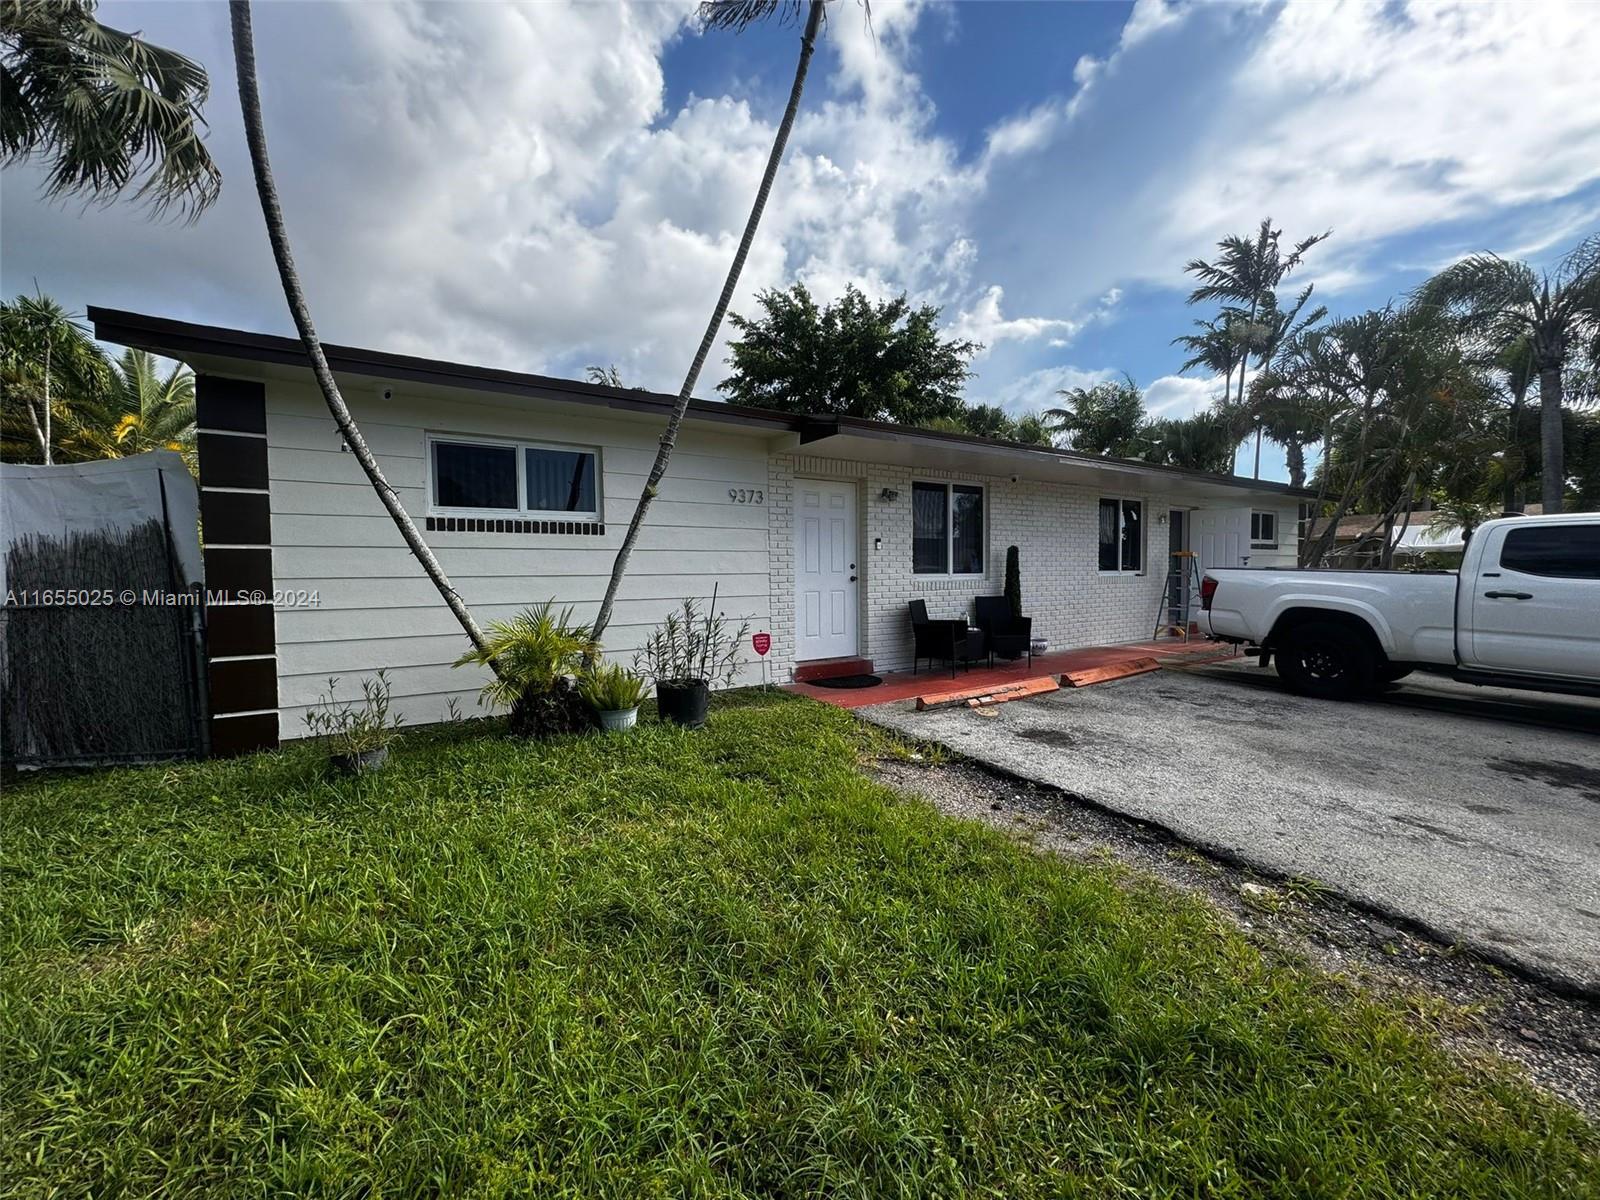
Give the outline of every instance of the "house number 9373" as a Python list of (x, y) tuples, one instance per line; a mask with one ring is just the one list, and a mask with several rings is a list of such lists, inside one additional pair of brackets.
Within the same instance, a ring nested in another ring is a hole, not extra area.
[(729, 488), (728, 493), (731, 502), (741, 504), (754, 504), (759, 505), (764, 503), (764, 491), (759, 489)]

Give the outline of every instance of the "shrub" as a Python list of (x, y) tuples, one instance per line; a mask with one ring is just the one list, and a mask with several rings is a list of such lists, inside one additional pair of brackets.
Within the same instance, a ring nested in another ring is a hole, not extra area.
[(1005, 572), (1004, 593), (1013, 617), (1022, 617), (1022, 603), (1018, 546), (1013, 545), (1007, 548)]
[(640, 703), (645, 691), (645, 682), (640, 676), (616, 664), (607, 664), (581, 677), (577, 686), (581, 695), (596, 711), (614, 712), (632, 709)]
[(310, 736), (328, 739), (330, 753), (357, 756), (387, 747), (402, 723), (404, 718), (390, 716), (391, 687), (385, 670), (380, 669), (375, 677), (362, 680), (362, 699), (339, 701), (336, 696), (339, 681), (337, 677), (328, 678), (328, 690), (306, 713), (304, 721)]
[(589, 625), (574, 622), (570, 607), (556, 613), (550, 600), (509, 620), (489, 625), (484, 646), (464, 654), (454, 665), (476, 664), (491, 667), (497, 674), (482, 689), (480, 703), (510, 707), (510, 731), (526, 736), (540, 737), (586, 729), (591, 725), (589, 711), (569, 679), (581, 671), (584, 661), (598, 652), (599, 646)]
[(701, 613), (694, 599), (685, 599), (679, 610), (669, 613), (664, 622), (651, 633), (633, 661), (635, 669), (659, 687), (663, 684), (674, 685), (698, 682), (730, 684), (737, 671), (740, 648), (749, 631), (749, 621), (742, 622), (735, 630), (727, 619), (714, 611), (714, 606)]

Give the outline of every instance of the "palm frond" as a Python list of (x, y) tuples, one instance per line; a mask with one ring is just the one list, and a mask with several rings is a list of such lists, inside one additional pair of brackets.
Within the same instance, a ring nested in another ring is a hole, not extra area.
[(35, 158), (47, 165), (43, 192), (50, 197), (77, 195), (105, 203), (129, 189), (159, 214), (173, 209), (193, 219), (217, 198), (222, 176), (204, 145), (202, 108), (210, 92), (206, 71), (192, 59), (96, 21), (93, 3), (9, 0), (0, 7), (0, 31), (4, 47), (0, 63), (0, 146), (8, 164)]
[(742, 31), (751, 25), (775, 18), (783, 25), (796, 23), (809, 6), (809, 0), (703, 0), (698, 9), (698, 15), (703, 29)]

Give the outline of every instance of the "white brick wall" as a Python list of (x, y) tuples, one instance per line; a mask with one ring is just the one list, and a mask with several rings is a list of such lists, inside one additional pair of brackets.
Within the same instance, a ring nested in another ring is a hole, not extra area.
[[(912, 643), (907, 604), (923, 597), (932, 617), (972, 617), (972, 597), (1002, 592), (1007, 546), (1019, 546), (1024, 611), (1032, 617), (1034, 633), (1047, 639), (1052, 650), (1150, 638), (1165, 585), (1168, 527), (1160, 521), (1171, 507), (1193, 507), (1170, 493), (1129, 493), (1034, 481), (1012, 483), (1008, 477), (981, 476), (781, 454), (770, 461), (768, 490), (773, 679), (788, 679), (795, 664), (793, 520), (794, 478), (849, 479), (858, 481), (861, 652), (880, 670), (908, 669), (912, 664)], [(980, 578), (939, 578), (914, 575), (911, 570), (912, 479), (976, 482), (986, 486), (986, 574)], [(1138, 576), (1101, 574), (1098, 569), (1098, 499), (1103, 495), (1140, 499), (1145, 504), (1146, 572)], [(899, 493), (892, 502), (879, 499), (884, 487)], [(1292, 519), (1284, 531), (1292, 536)]]

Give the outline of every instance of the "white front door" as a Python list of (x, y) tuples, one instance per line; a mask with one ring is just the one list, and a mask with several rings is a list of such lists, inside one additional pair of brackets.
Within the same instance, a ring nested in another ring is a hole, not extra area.
[(1202, 573), (1212, 567), (1222, 568), (1243, 566), (1248, 553), (1246, 536), (1248, 532), (1249, 509), (1199, 509), (1192, 514), (1189, 536), (1191, 549), (1196, 551)]
[(856, 518), (856, 484), (798, 479), (795, 483), (797, 532), (796, 582), (797, 592), (797, 659), (801, 661), (857, 655), (858, 651), (858, 628)]

